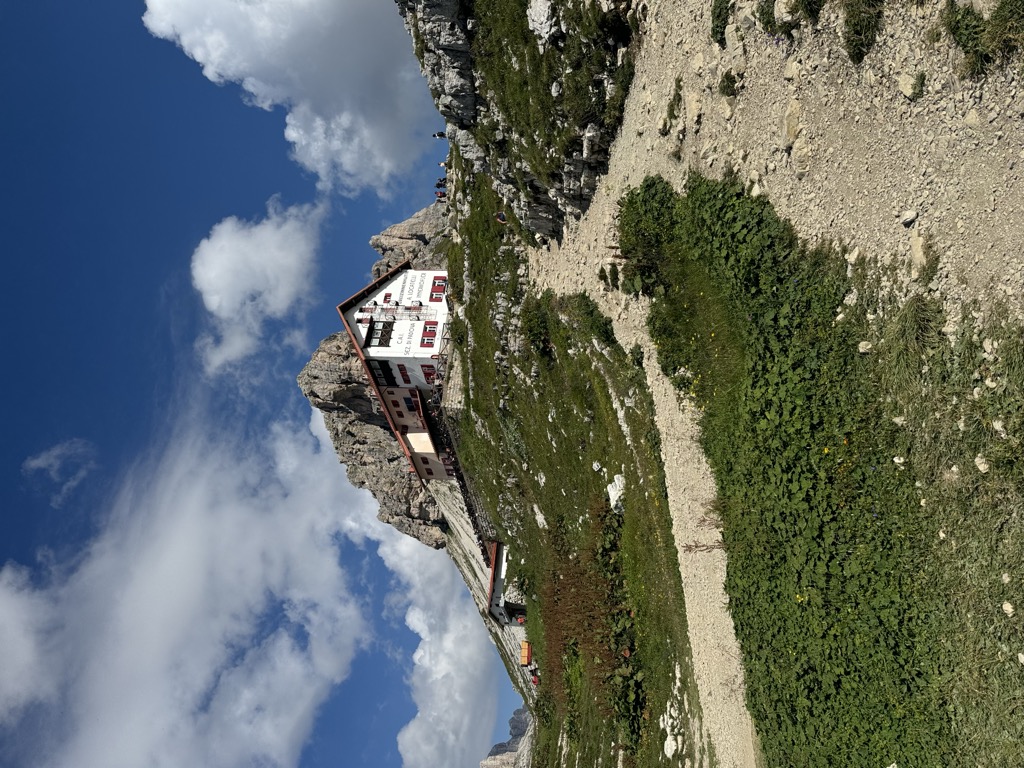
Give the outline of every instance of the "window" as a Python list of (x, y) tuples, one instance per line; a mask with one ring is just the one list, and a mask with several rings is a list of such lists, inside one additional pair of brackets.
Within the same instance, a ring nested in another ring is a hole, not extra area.
[(437, 333), (438, 321), (425, 321), (420, 344), (421, 347), (432, 347), (434, 346)]
[(433, 470), (431, 468), (427, 467), (425, 471), (428, 476), (433, 476), (434, 474)]
[[(391, 402), (392, 406), (396, 409), (400, 407), (400, 404), (398, 400), (392, 399)], [(388, 395), (392, 394), (391, 390), (390, 392), (389, 390)]]
[(368, 346), (378, 346), (383, 347), (390, 346), (395, 323), (394, 321), (382, 321), (371, 324), (368, 333)]
[(392, 297), (392, 293), (389, 292), (384, 294), (383, 300), (383, 304), (387, 304), (391, 301)]
[(407, 411), (412, 411), (416, 410), (416, 408), (413, 399), (410, 397), (405, 397), (404, 400), (405, 406)]
[(436, 368), (432, 365), (421, 365), (421, 371), (427, 384), (433, 384), (436, 378)]
[(429, 463), (429, 461), (427, 457), (421, 457), (421, 463), (424, 465), (428, 465)]
[[(397, 383), (388, 361), (373, 360), (368, 360), (367, 363), (371, 374), (376, 384), (381, 387), (395, 387)], [(393, 394), (393, 392), (388, 392), (388, 394)]]
[(402, 364), (397, 364), (397, 368), (400, 376), (402, 380), (405, 384), (411, 384), (411, 379), (408, 373), (408, 370), (406, 366)]
[(436, 275), (433, 278), (429, 301), (432, 302), (439, 302), (443, 301), (447, 285), (447, 280), (446, 276)]
[(405, 419), (404, 414), (401, 410), (395, 412), (398, 419)]
[(400, 425), (400, 434), (404, 436), (404, 435), (408, 435), (409, 427), (410, 426), (402, 424), (404, 425)]

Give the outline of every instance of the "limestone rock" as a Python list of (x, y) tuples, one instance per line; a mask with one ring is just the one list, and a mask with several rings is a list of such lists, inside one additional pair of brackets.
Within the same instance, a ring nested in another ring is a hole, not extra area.
[(687, 129), (696, 133), (699, 129), (702, 121), (701, 100), (699, 92), (691, 90), (685, 93), (684, 98), (684, 105), (687, 127)]
[(743, 2), (737, 3), (736, 10), (736, 23), (742, 32), (747, 32), (756, 28), (757, 23), (755, 14), (756, 6), (753, 2)]
[(728, 24), (725, 29), (726, 51), (729, 58), (731, 71), (737, 76), (741, 76), (745, 74), (747, 66), (746, 54), (744, 48), (742, 40), (740, 36), (739, 27), (735, 24)]
[(725, 120), (731, 120), (734, 114), (737, 98), (733, 96), (723, 98), (720, 104), (720, 112)]
[(912, 279), (917, 279), (920, 275), (926, 264), (926, 257), (924, 251), (924, 239), (915, 228), (911, 233), (910, 243), (911, 255), (911, 275)]
[(444, 268), (446, 261), (444, 254), (438, 252), (438, 244), (449, 231), (448, 217), (443, 208), (436, 205), (431, 205), (414, 214), (408, 219), (392, 226), (370, 239), (370, 244), (382, 257), (373, 267), (373, 277), (377, 278), (407, 260), (412, 261), (416, 269), (427, 269)]
[(505, 742), (500, 742), (494, 745), (488, 754), (488, 758), (513, 753), (517, 751), (532, 722), (531, 716), (527, 707), (522, 707), (514, 711), (509, 721), (509, 730), (510, 738)]
[(794, 171), (797, 178), (802, 179), (806, 176), (810, 169), (811, 154), (809, 143), (803, 135), (797, 137), (792, 146), (791, 156)]
[(550, 0), (530, 0), (527, 10), (527, 22), (530, 29), (538, 38), (538, 46), (542, 52), (548, 42), (556, 36), (560, 31), (553, 4)]
[(777, 23), (783, 24), (792, 22), (795, 18), (794, 14), (791, 9), (792, 0), (775, 0), (774, 5), (774, 15)]
[(792, 148), (802, 128), (801, 123), (802, 107), (800, 102), (795, 99), (791, 99), (785, 111), (782, 122), (781, 140), (783, 148), (787, 150)]
[(913, 98), (914, 92), (915, 80), (913, 76), (907, 73), (901, 73), (898, 78), (897, 83), (899, 91), (903, 94), (903, 96), (909, 99)]
[(467, 128), (476, 119), (477, 99), (476, 77), (473, 72), (466, 18), (461, 14), (458, 0), (396, 0), (398, 10), (414, 40), (420, 41), (421, 69), (440, 112), (448, 123)]
[(408, 463), (386, 421), (371, 398), (369, 384), (347, 333), (340, 332), (325, 338), (297, 378), (298, 385), (310, 402), (322, 412), (325, 424), (340, 461), (346, 465), (349, 480), (355, 487), (368, 489), (379, 502), (378, 518), (429, 546), (439, 549), (445, 545), (444, 520), (433, 500), (409, 471)]

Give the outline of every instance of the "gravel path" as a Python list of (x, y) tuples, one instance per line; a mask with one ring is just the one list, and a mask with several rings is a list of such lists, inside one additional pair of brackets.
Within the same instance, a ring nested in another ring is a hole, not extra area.
[[(953, 315), (966, 300), (980, 299), (984, 307), (1003, 305), (1020, 317), (1024, 282), (1024, 184), (1018, 164), (1024, 165), (1024, 101), (1012, 68), (976, 84), (957, 77), (958, 53), (945, 41), (929, 43), (928, 32), (937, 22), (940, 2), (920, 8), (886, 5), (886, 30), (860, 69), (852, 66), (840, 47), (838, 15), (827, 5), (817, 30), (805, 30), (795, 46), (776, 41), (752, 28), (751, 5), (738, 4), (730, 49), (722, 51), (709, 41), (709, 3), (653, 0), (647, 4), (643, 43), (620, 134), (613, 145), (610, 165), (584, 218), (568, 225), (562, 242), (530, 252), (531, 277), (538, 286), (562, 293), (586, 291), (612, 320), (623, 348), (638, 344), (644, 349), (646, 374), (656, 410), (703, 721), (688, 724), (692, 737), (712, 746), (722, 768), (756, 766), (756, 736), (744, 702), (743, 672), (724, 587), (726, 558), (718, 531), (701, 523), (715, 494), (713, 478), (697, 443), (697, 415), (680, 400), (657, 366), (655, 351), (645, 330), (646, 302), (606, 291), (596, 275), (616, 254), (615, 216), (620, 195), (650, 174), (660, 174), (680, 188), (690, 166), (715, 177), (729, 166), (770, 198), (780, 214), (791, 219), (804, 238), (841, 240), (898, 267), (896, 276), (909, 291), (911, 266), (922, 259), (922, 244), (930, 239), (941, 259), (936, 283)], [(726, 99), (716, 89), (722, 72), (729, 69), (746, 72), (738, 99)], [(912, 102), (904, 92), (920, 71), (928, 78), (924, 96)], [(678, 89), (681, 104), (674, 122), (667, 121), (668, 105)]]
[(688, 552), (682, 548), (690, 543), (717, 547), (722, 540), (718, 531), (701, 523), (716, 492), (713, 477), (697, 442), (697, 414), (679, 401), (675, 390), (658, 368), (656, 352), (645, 330), (646, 301), (606, 291), (597, 276), (598, 268), (607, 260), (617, 242), (614, 220), (618, 199), (628, 186), (637, 184), (649, 173), (661, 173), (670, 179), (681, 179), (681, 166), (670, 158), (661, 142), (638, 135), (651, 133), (647, 93), (668, 84), (669, 92), (662, 104), (671, 96), (673, 56), (665, 48), (646, 45), (638, 62), (635, 84), (639, 86), (628, 99), (622, 130), (613, 148), (609, 171), (602, 179), (586, 216), (568, 226), (562, 244), (530, 252), (530, 275), (537, 286), (565, 294), (586, 290), (613, 321), (617, 340), (626, 350), (638, 343), (644, 351), (646, 378), (655, 403), (656, 421), (662, 436), (662, 457), (685, 597), (695, 676), (699, 690), (702, 721), (682, 724), (696, 741), (711, 742), (721, 768), (754, 768), (756, 751), (754, 730), (744, 702), (743, 672), (724, 587), (726, 556), (722, 549)]

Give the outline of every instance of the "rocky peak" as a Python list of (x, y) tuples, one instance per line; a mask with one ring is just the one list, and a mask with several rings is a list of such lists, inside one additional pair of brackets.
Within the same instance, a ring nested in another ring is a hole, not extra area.
[(441, 206), (431, 205), (416, 213), (408, 219), (392, 226), (370, 239), (370, 244), (382, 257), (373, 267), (373, 277), (377, 278), (407, 260), (412, 262), (416, 269), (444, 269), (446, 265), (446, 257), (443, 252), (439, 252), (438, 245), (449, 233), (448, 215)]
[(349, 480), (354, 486), (368, 489), (379, 503), (378, 519), (434, 548), (445, 546), (444, 521), (433, 499), (409, 470), (408, 463), (377, 404), (347, 332), (339, 332), (324, 339), (297, 378), (298, 385), (309, 401), (322, 412), (324, 422), (340, 460), (346, 467)]
[(508, 741), (495, 744), (487, 756), (480, 764), (481, 768), (516, 768), (529, 765), (532, 742), (532, 718), (527, 707), (520, 707), (513, 714), (509, 721), (510, 737)]
[[(323, 340), (297, 378), (300, 389), (313, 406), (320, 410), (339, 459), (346, 466), (349, 480), (354, 486), (368, 489), (380, 504), (378, 519), (436, 549), (446, 545), (446, 522), (434, 499), (409, 470), (408, 463), (382, 412), (347, 332), (340, 331)], [(373, 237), (369, 243), (382, 255), (372, 268), (374, 280), (408, 259), (418, 269), (443, 268), (445, 256), (438, 254), (437, 243), (448, 234), (447, 215), (437, 206), (431, 206)]]

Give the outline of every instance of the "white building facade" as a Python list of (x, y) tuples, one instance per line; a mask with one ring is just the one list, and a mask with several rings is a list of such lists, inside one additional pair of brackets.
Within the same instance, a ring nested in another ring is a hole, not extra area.
[(434, 398), (447, 354), (449, 306), (447, 296), (447, 273), (442, 270), (413, 270), (407, 261), (384, 275), (338, 306), (338, 312), (378, 397), (385, 415), (414, 471), (423, 481), (448, 479), (454, 475), (450, 453), (442, 443), (441, 434), (431, 423), (428, 405)]

